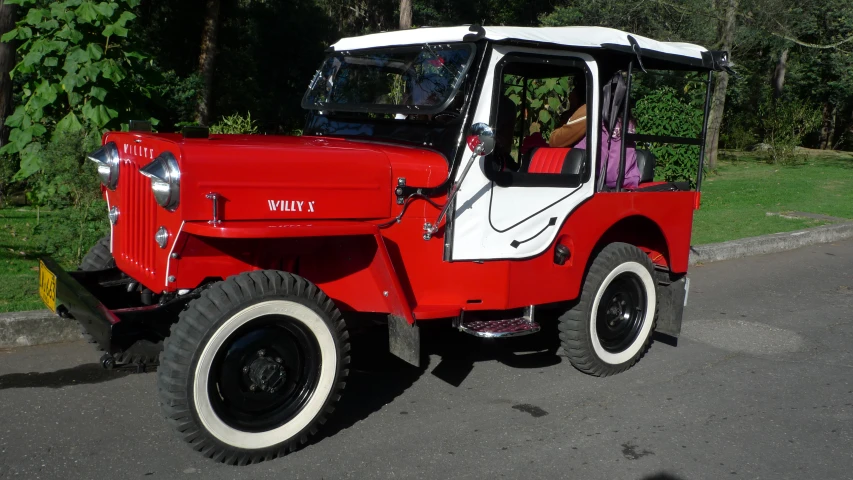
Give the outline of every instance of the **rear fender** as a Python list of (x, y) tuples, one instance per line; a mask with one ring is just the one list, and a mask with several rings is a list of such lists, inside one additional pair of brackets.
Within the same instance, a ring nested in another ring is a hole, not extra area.
[(185, 235), (178, 242), (170, 270), (175, 277), (178, 289), (193, 289), (212, 277), (222, 279), (247, 271), (266, 269), (282, 270), (297, 274), (311, 281), (324, 291), (341, 310), (350, 311), (387, 313), (403, 318), (409, 323), (414, 323), (412, 307), (408, 301), (387, 250), (384, 240), (376, 226), (357, 222), (332, 222), (288, 223), (240, 222), (240, 225), (212, 225), (197, 223), (187, 223), (184, 228)]

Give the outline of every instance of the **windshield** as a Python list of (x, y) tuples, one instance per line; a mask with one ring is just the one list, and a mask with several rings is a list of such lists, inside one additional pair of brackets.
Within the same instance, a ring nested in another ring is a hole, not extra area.
[(473, 56), (473, 45), (465, 44), (445, 45), (408, 47), (350, 53), (344, 52), (334, 54), (327, 58), (312, 81), (302, 101), (303, 108), (316, 110), (331, 111), (419, 114), (435, 114), (447, 107), (465, 76)]

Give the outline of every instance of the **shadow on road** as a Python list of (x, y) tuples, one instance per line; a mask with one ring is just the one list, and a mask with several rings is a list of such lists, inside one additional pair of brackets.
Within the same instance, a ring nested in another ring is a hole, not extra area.
[(643, 477), (641, 480), (683, 480), (683, 478), (666, 472), (662, 472)]
[(553, 366), (562, 363), (562, 357), (558, 356), (559, 341), (556, 321), (540, 321), (542, 329), (538, 334), (513, 338), (499, 339), (487, 339), (479, 338), (459, 332), (447, 325), (423, 330), (424, 346), (429, 354), (437, 355), (441, 360), (431, 373), (435, 376), (456, 387), (460, 386), (477, 362), (496, 361), (511, 368), (522, 369), (539, 369)]
[[(351, 339), (352, 346), (350, 372), (346, 387), (336, 409), (319, 435), (311, 440), (312, 444), (352, 426), (387, 405), (409, 388), (427, 371), (436, 377), (456, 387), (460, 386), (478, 362), (495, 361), (512, 368), (525, 369), (545, 368), (561, 364), (562, 358), (557, 355), (559, 343), (555, 322), (543, 322), (543, 331), (536, 335), (500, 340), (481, 339), (459, 332), (451, 327), (450, 322), (436, 321), (421, 329), (422, 339), (422, 366), (417, 369), (388, 353), (387, 328), (381, 327), (362, 332)], [(431, 369), (430, 356), (436, 356), (441, 360)]]
[(99, 364), (85, 364), (66, 369), (49, 372), (37, 372), (8, 374), (0, 376), (0, 390), (19, 388), (60, 388), (75, 385), (101, 383), (121, 378), (130, 374), (130, 370), (106, 370)]

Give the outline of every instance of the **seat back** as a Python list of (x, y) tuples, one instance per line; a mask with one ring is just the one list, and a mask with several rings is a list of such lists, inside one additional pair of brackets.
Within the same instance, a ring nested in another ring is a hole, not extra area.
[(546, 148), (538, 148), (534, 151), (527, 170), (528, 173), (553, 174), (558, 174), (562, 172), (566, 158), (570, 155), (571, 148)]
[(586, 156), (586, 150), (583, 148), (572, 148), (566, 156), (560, 173), (562, 174), (581, 175), (583, 171), (583, 167)]
[(654, 179), (655, 172), (656, 158), (651, 151), (642, 149), (636, 149), (637, 164), (640, 174), (640, 178), (639, 183), (652, 182)]

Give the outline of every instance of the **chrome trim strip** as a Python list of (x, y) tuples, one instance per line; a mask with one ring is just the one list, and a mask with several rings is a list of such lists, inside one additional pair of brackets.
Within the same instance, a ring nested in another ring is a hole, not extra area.
[(181, 233), (184, 227), (185, 221), (182, 221), (181, 225), (179, 229), (175, 235), (174, 240), (167, 257), (167, 265), (165, 275), (165, 287), (168, 288), (170, 283), (168, 279), (171, 274), (170, 269), (170, 265), (172, 257), (175, 247), (179, 239)]
[[(110, 253), (113, 254), (114, 227), (115, 225), (110, 221)], [(105, 198), (107, 205), (107, 209), (108, 215), (112, 206), (110, 201), (110, 197), (109, 190), (107, 190)]]

